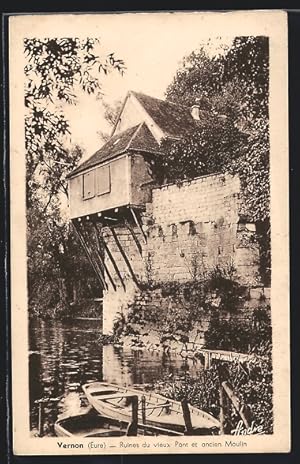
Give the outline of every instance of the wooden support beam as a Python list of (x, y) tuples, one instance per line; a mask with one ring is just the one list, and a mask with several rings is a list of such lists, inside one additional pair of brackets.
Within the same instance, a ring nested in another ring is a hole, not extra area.
[(107, 216), (104, 216), (104, 219), (107, 220), (114, 221), (118, 221), (118, 218), (111, 217)]
[(184, 423), (185, 421), (186, 433), (188, 435), (192, 435), (193, 433), (193, 429), (191, 420), (191, 416), (188, 403), (186, 399), (183, 399), (181, 402), (182, 409), (183, 413)]
[(146, 399), (145, 395), (142, 395), (141, 401), (142, 417), (142, 423), (145, 424), (146, 424)]
[[(103, 282), (103, 288), (107, 290), (108, 288), (107, 284), (105, 280), (104, 269), (100, 267), (99, 262), (100, 261), (101, 262), (99, 255), (98, 257), (97, 248), (93, 245), (95, 244), (90, 244), (90, 237), (89, 233), (85, 228), (83, 223), (82, 226), (81, 231), (85, 239), (85, 242), (91, 256), (93, 260), (101, 279)], [(96, 259), (94, 259), (94, 256), (96, 256)]]
[(119, 240), (113, 227), (109, 227), (113, 236), (117, 246), (124, 260), (133, 279), (138, 288), (139, 287), (139, 283), (135, 274), (127, 257), (126, 254), (123, 249)]
[(220, 384), (219, 394), (220, 406), (220, 413), (219, 417), (220, 425), (220, 434), (223, 435), (224, 435), (225, 417), (225, 399), (224, 390), (222, 386), (222, 384)]
[(128, 229), (130, 232), (134, 240), (140, 254), (141, 256), (142, 254), (142, 247), (134, 231), (129, 222), (125, 219), (125, 224)]
[(132, 413), (132, 418), (131, 422), (128, 426), (126, 432), (126, 436), (137, 436), (138, 428), (138, 397), (139, 396), (135, 395), (131, 397)]
[(107, 244), (103, 238), (103, 245), (108, 256), (121, 283), (124, 290), (125, 291), (126, 291), (126, 287), (124, 281), (117, 265), (109, 248)]
[(101, 247), (98, 233), (98, 229), (95, 222), (93, 222), (93, 225), (96, 237), (96, 243), (98, 255), (98, 258), (110, 281), (112, 286), (116, 292), (117, 287), (105, 263), (105, 261), (103, 257), (102, 259), (101, 252)]
[(86, 245), (94, 263), (97, 270), (103, 283), (103, 288), (107, 290), (108, 288), (107, 284), (106, 284), (104, 272), (101, 268), (97, 259), (97, 250), (93, 249), (93, 245), (90, 245), (90, 238), (89, 233), (85, 230), (84, 225), (83, 223), (82, 226), (82, 233), (84, 234), (85, 240)]
[(72, 220), (73, 229), (80, 242), (81, 246), (82, 246), (91, 265), (99, 281), (102, 288), (105, 289), (106, 285), (98, 271), (93, 260), (92, 256), (89, 251), (88, 247), (87, 247), (83, 236), (80, 229), (79, 229), (78, 225), (74, 219), (74, 221)]
[(207, 352), (204, 353), (204, 368), (205, 370), (210, 369), (211, 365), (211, 353), (207, 351)]
[(43, 401), (39, 401), (38, 406), (38, 435), (39, 437), (43, 437), (44, 433), (44, 403)]
[(231, 401), (234, 407), (239, 414), (246, 428), (250, 427), (249, 413), (245, 404), (242, 404), (236, 395), (231, 385), (228, 381), (223, 381), (225, 382), (222, 382), (221, 386), (224, 390)]
[(133, 208), (129, 207), (130, 210), (133, 218), (137, 226), (141, 232), (144, 239), (145, 243), (147, 243), (147, 237), (138, 218)]

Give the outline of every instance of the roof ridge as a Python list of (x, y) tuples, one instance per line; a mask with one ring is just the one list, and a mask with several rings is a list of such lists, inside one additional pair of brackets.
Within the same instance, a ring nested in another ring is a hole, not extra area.
[(130, 93), (144, 96), (151, 99), (160, 101), (161, 102), (169, 104), (176, 106), (179, 106), (186, 109), (190, 109), (190, 107), (182, 104), (172, 102), (168, 100), (164, 99), (159, 99), (161, 98), (151, 96), (146, 94), (142, 92), (139, 92), (131, 90)]

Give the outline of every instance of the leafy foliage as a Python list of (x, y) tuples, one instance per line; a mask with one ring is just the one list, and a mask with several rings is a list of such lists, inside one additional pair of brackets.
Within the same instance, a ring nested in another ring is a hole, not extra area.
[(66, 202), (68, 195), (66, 177), (77, 164), (82, 155), (82, 150), (77, 146), (66, 149), (67, 138), (70, 134), (70, 126), (64, 112), (65, 104), (76, 104), (78, 93), (82, 91), (93, 94), (98, 98), (102, 98), (101, 79), (114, 70), (123, 73), (125, 69), (124, 62), (112, 53), (104, 57), (99, 56), (100, 44), (99, 39), (89, 38), (85, 39), (71, 38), (29, 38), (24, 40), (24, 51), (26, 59), (25, 74), (25, 141), (27, 166), (28, 256), (28, 286), (30, 307), (33, 313), (49, 316), (67, 314), (70, 310), (70, 304), (75, 298), (77, 306), (81, 299), (100, 295), (94, 277), (78, 243), (61, 211), (61, 204)]
[(210, 174), (222, 171), (226, 171), (231, 162), (238, 158), (245, 145), (246, 136), (239, 131), (231, 121), (216, 115), (208, 114), (201, 122), (198, 128), (189, 136), (180, 140), (165, 139), (162, 143), (162, 149), (168, 155), (157, 158), (157, 171), (164, 174), (164, 180), (167, 182), (174, 182), (187, 179), (192, 179), (197, 176)]
[(205, 335), (205, 347), (209, 349), (220, 349), (247, 353), (248, 351), (259, 353), (266, 350), (267, 345), (270, 353), (271, 349), (272, 332), (270, 320), (270, 313), (269, 309), (263, 308), (258, 308), (254, 310), (253, 315), (252, 324), (247, 321), (239, 321), (234, 319), (226, 320), (222, 319), (218, 313), (215, 313), (211, 321), (210, 326)]
[(244, 287), (240, 286), (234, 278), (234, 270), (231, 266), (223, 267), (217, 266), (200, 278), (183, 283), (175, 281), (171, 282), (156, 282), (144, 283), (142, 286), (142, 298), (147, 298), (149, 293), (154, 291), (159, 295), (160, 305), (158, 305), (154, 302), (149, 304), (145, 307), (139, 303), (139, 299), (131, 304), (126, 319), (122, 313), (116, 321), (114, 329), (115, 333), (126, 335), (128, 332), (128, 328), (133, 324), (140, 326), (151, 324), (157, 325), (161, 334), (186, 334), (193, 329), (196, 322), (201, 320), (204, 314), (208, 315), (218, 310), (225, 310), (229, 312), (234, 313), (244, 301)]
[(27, 213), (28, 229), (27, 254), (28, 258), (28, 296), (31, 315), (39, 315), (43, 317), (56, 317), (69, 315), (71, 310), (70, 303), (74, 302), (78, 306), (72, 307), (72, 312), (79, 309), (80, 302), (99, 296), (99, 291), (95, 277), (90, 271), (90, 266), (82, 252), (80, 246), (67, 223), (61, 218), (59, 202), (52, 201), (45, 213), (44, 204), (35, 200), (35, 208), (29, 208)]
[(198, 101), (204, 109), (209, 109), (213, 112), (226, 115), (237, 120), (266, 117), (268, 113), (269, 81), (269, 45), (267, 37), (259, 36), (248, 36), (244, 37), (236, 37), (230, 46), (223, 47), (212, 56), (207, 53), (208, 43), (183, 59), (182, 66), (178, 70), (172, 82), (168, 87), (166, 93), (167, 99), (176, 103), (191, 106)]
[[(264, 359), (258, 358), (254, 358), (249, 361), (244, 363), (234, 362), (226, 363), (227, 378), (241, 402), (248, 405), (252, 419), (256, 426), (262, 425), (264, 434), (273, 433), (273, 399), (272, 376), (272, 365), (269, 353)], [(220, 386), (219, 375), (220, 363), (216, 362), (209, 370), (201, 370), (196, 378), (192, 378), (188, 375), (183, 379), (166, 379), (156, 384), (155, 388), (157, 392), (167, 397), (177, 400), (187, 399), (189, 403), (211, 414), (215, 417), (219, 417), (220, 408), (219, 391)], [(232, 404), (227, 403), (225, 421), (225, 432), (229, 434), (237, 425), (240, 419)]]
[[(229, 381), (242, 404), (247, 404), (252, 418), (257, 426), (262, 424), (264, 433), (273, 433), (273, 396), (272, 379), (273, 375), (272, 362), (272, 339), (270, 313), (269, 308), (261, 307), (254, 310), (252, 324), (241, 323), (235, 318), (229, 321), (222, 321), (216, 313), (205, 336), (206, 348), (229, 350), (256, 354), (246, 362), (233, 361), (228, 363), (217, 361), (213, 363), (210, 369), (200, 371), (196, 378), (191, 378), (188, 374), (184, 378), (176, 379), (167, 378), (156, 384), (156, 391), (170, 398), (177, 400), (187, 399), (189, 403), (208, 412), (216, 417), (219, 416), (220, 408), (219, 395), (220, 381), (227, 380)], [(226, 415), (225, 432), (230, 433), (237, 425), (240, 418), (229, 401), (226, 408)], [(221, 380), (220, 376), (221, 370), (223, 373)]]
[[(113, 128), (117, 120), (117, 118), (121, 110), (123, 103), (119, 100), (113, 103), (115, 104), (110, 104), (103, 100), (104, 113), (104, 117), (106, 121), (111, 129)], [(108, 141), (111, 135), (110, 133), (99, 130), (97, 133), (104, 142)]]
[[(56, 194), (62, 190), (67, 193), (64, 183), (65, 176), (75, 167), (82, 153), (65, 150), (64, 146), (65, 136), (70, 133), (70, 127), (63, 111), (63, 104), (76, 104), (76, 93), (81, 90), (101, 96), (101, 85), (99, 77), (106, 75), (114, 69), (123, 73), (125, 68), (123, 61), (114, 57), (113, 52), (103, 59), (95, 51), (95, 47), (100, 44), (98, 39), (88, 38), (84, 40), (76, 38), (52, 38), (38, 39), (24, 39), (24, 50), (27, 61), (25, 68), (25, 105), (26, 109), (25, 122), (25, 137), (26, 143), (28, 183), (27, 196), (29, 202), (42, 177), (44, 184), (42, 188), (46, 186), (51, 194)], [(63, 179), (59, 176), (63, 171)]]
[(192, 136), (180, 141), (166, 140), (163, 144), (167, 156), (158, 160), (157, 173), (163, 173), (165, 181), (171, 182), (217, 172), (229, 172), (240, 175), (242, 186), (241, 214), (254, 221), (265, 221), (269, 216), (270, 187), (269, 182), (269, 138), (268, 115), (269, 89), (269, 62), (268, 39), (264, 37), (236, 37), (229, 48), (216, 56), (210, 57), (204, 48), (193, 52), (184, 59), (182, 67), (178, 70), (166, 93), (168, 100), (189, 106), (198, 103), (201, 109), (198, 128)]

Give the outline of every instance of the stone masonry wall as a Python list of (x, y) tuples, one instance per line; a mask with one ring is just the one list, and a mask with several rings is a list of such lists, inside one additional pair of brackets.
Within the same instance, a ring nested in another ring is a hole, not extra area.
[(125, 225), (113, 227), (128, 261), (122, 255), (110, 230), (105, 228), (103, 235), (121, 274), (124, 286), (106, 254), (106, 263), (117, 287), (115, 291), (109, 282), (109, 289), (104, 294), (104, 319), (103, 323), (104, 333), (112, 332), (113, 322), (121, 311), (126, 314), (126, 308), (140, 292), (138, 282), (168, 282), (172, 281), (183, 282), (195, 279), (216, 265), (223, 267), (235, 266), (237, 277), (241, 284), (254, 288), (260, 284), (258, 271), (259, 253), (256, 237), (255, 224), (240, 223), (238, 214), (240, 186), (238, 177), (220, 174), (200, 177), (192, 181), (187, 181), (178, 185), (172, 184), (153, 189), (152, 194), (152, 202), (146, 205), (146, 211), (142, 214), (143, 228), (147, 237), (147, 243), (144, 242), (141, 232), (134, 224), (130, 226), (138, 240), (139, 244), (135, 242), (133, 235)]
[(147, 258), (150, 264), (153, 279), (167, 281), (173, 280), (184, 281), (196, 278), (200, 274), (217, 265), (224, 267), (232, 264), (236, 267), (240, 282), (246, 285), (256, 285), (258, 281), (258, 265), (259, 255), (258, 248), (255, 238), (255, 224), (240, 224), (238, 215), (240, 186), (239, 178), (228, 175), (210, 175), (177, 185), (171, 184), (153, 190), (152, 204), (148, 204), (147, 213), (153, 218), (153, 224), (148, 230), (149, 239), (147, 248), (148, 252)]
[(240, 182), (238, 177), (227, 174), (211, 175), (203, 176), (190, 181), (185, 181), (180, 184), (169, 184), (153, 190), (152, 194), (153, 196), (152, 200), (153, 208), (152, 212), (155, 222), (159, 224), (171, 224), (175, 221), (180, 223), (191, 220), (195, 222), (214, 222), (221, 218), (226, 218), (227, 222), (235, 224), (238, 220), (238, 202), (240, 190)]

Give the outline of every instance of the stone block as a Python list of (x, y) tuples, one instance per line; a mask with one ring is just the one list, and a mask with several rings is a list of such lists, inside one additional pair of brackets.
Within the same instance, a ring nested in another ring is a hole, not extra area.
[(250, 299), (260, 299), (262, 296), (264, 292), (262, 287), (257, 287), (255, 288), (250, 288), (249, 295), (250, 295)]
[(256, 232), (256, 227), (255, 223), (246, 223), (245, 225), (247, 230), (251, 232)]

